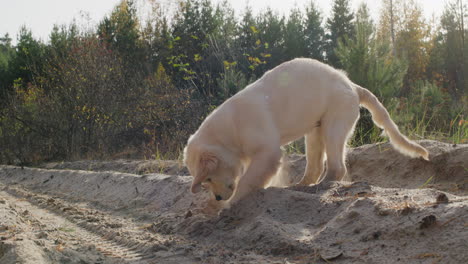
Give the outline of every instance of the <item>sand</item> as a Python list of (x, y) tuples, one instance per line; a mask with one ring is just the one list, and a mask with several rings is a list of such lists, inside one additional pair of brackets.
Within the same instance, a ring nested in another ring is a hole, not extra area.
[[(388, 144), (368, 145), (350, 150), (348, 154), (349, 175), (345, 182), (335, 182), (304, 187), (270, 188), (256, 192), (229, 209), (217, 214), (205, 209), (209, 196), (205, 193), (194, 195), (190, 193), (191, 178), (178, 161), (165, 161), (120, 160), (112, 161), (82, 161), (44, 164), (37, 168), (0, 166), (0, 263), (255, 263), (468, 263), (468, 145), (453, 145), (432, 141), (421, 141), (431, 152), (431, 161), (407, 158), (395, 152)], [(294, 155), (288, 157), (287, 182), (292, 184), (302, 176), (306, 157)]]

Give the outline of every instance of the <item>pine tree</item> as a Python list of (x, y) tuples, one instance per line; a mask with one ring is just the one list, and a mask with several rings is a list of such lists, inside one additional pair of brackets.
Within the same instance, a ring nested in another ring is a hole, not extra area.
[(9, 66), (12, 76), (16, 79), (24, 84), (33, 81), (35, 75), (39, 75), (42, 74), (42, 68), (44, 64), (45, 52), (45, 45), (41, 42), (35, 39), (32, 34), (31, 30), (27, 29), (26, 27), (22, 27), (19, 33), (18, 42), (16, 46), (16, 51), (13, 55), (11, 59), (11, 63)]
[(285, 25), (285, 21), (284, 16), (280, 16), (277, 12), (274, 12), (271, 8), (267, 8), (267, 10), (258, 16), (257, 22), (258, 24), (259, 37), (261, 44), (258, 48), (264, 51), (260, 55), (262, 60), (267, 62), (263, 66), (262, 72), (266, 70), (270, 69), (276, 66), (285, 60)]
[(61, 26), (55, 25), (50, 35), (50, 44), (47, 49), (49, 53), (49, 56), (53, 55), (54, 56), (59, 56), (63, 57), (66, 56), (74, 42), (78, 37), (79, 33), (77, 25), (73, 23), (68, 27), (64, 25)]
[(409, 0), (404, 2), (403, 9), (404, 11), (401, 16), (402, 25), (400, 30), (396, 32), (395, 47), (397, 56), (408, 61), (408, 71), (405, 80), (405, 84), (402, 93), (404, 95), (408, 95), (411, 89), (411, 87), (417, 80), (424, 79), (426, 75), (425, 72), (429, 58), (430, 43), (428, 42), (429, 36), (428, 26), (424, 18), (422, 8), (415, 0)]
[(458, 101), (462, 95), (466, 95), (468, 92), (468, 81), (466, 77), (468, 73), (468, 44), (465, 37), (468, 33), (465, 27), (465, 17), (468, 17), (468, 10), (461, 0), (454, 0), (447, 5), (441, 18), (441, 27), (442, 29), (441, 42), (444, 61), (444, 71), (447, 79), (446, 82), (446, 86), (448, 89), (453, 100)]
[(325, 49), (324, 30), (322, 26), (322, 18), (320, 12), (317, 7), (314, 1), (311, 0), (310, 4), (306, 8), (306, 13), (304, 33), (305, 37), (306, 47), (306, 56), (312, 58), (323, 60), (324, 56)]
[[(347, 73), (349, 78), (354, 82), (367, 88), (375, 94), (386, 104), (385, 100), (395, 97), (401, 88), (406, 71), (405, 63), (392, 56), (390, 49), (390, 40), (388, 39), (383, 42), (375, 37), (373, 23), (366, 5), (362, 4), (359, 8), (356, 14), (355, 29), (356, 35), (355, 39), (351, 39), (345, 44), (341, 42), (336, 50), (336, 54)], [(373, 136), (378, 134), (374, 127), (370, 113), (366, 110), (360, 109), (361, 118), (358, 123), (354, 139), (359, 144), (371, 142)]]
[(367, 5), (362, 4), (358, 10), (356, 15), (355, 28), (356, 35), (354, 39), (349, 39), (346, 43), (340, 42), (336, 50), (336, 54), (340, 63), (347, 72), (350, 78), (356, 83), (367, 87), (368, 82), (367, 79), (367, 73), (369, 69), (370, 58), (369, 58), (371, 47), (373, 43), (373, 23), (370, 17)]
[(333, 4), (332, 13), (331, 17), (327, 21), (327, 27), (328, 31), (326, 35), (327, 43), (327, 50), (326, 54), (328, 62), (332, 65), (336, 67), (343, 67), (340, 63), (338, 58), (335, 53), (335, 49), (338, 47), (338, 43), (342, 42), (346, 43), (348, 39), (352, 39), (355, 35), (353, 22), (354, 15), (350, 8), (350, 0), (335, 0)]
[(11, 62), (12, 57), (14, 53), (14, 49), (11, 43), (12, 40), (7, 32), (3, 37), (0, 37), (0, 105), (1, 103), (0, 109), (6, 105), (5, 101), (10, 93), (11, 91), (12, 76), (10, 72)]
[(149, 1), (151, 5), (151, 13), (149, 18), (146, 22), (146, 24), (141, 33), (144, 44), (145, 52), (145, 58), (148, 62), (150, 68), (149, 72), (155, 72), (161, 63), (164, 67), (168, 67), (167, 59), (170, 55), (170, 42), (172, 37), (170, 33), (170, 29), (166, 13), (169, 12), (157, 1)]
[(241, 22), (239, 24), (237, 36), (237, 46), (239, 49), (240, 58), (239, 56), (239, 65), (241, 70), (249, 77), (258, 77), (256, 71), (257, 67), (263, 63), (263, 61), (259, 59), (262, 47), (262, 43), (260, 39), (259, 28), (258, 23), (253, 15), (252, 10), (250, 6), (246, 6)]
[(396, 40), (396, 32), (400, 31), (399, 26), (401, 23), (400, 16), (396, 15), (402, 13), (403, 11), (401, 7), (402, 5), (401, 0), (382, 0), (382, 10), (380, 16), (377, 34), (378, 38), (382, 41), (390, 41), (392, 49), (392, 53), (395, 57), (397, 55), (396, 50), (395, 44)]
[(405, 76), (407, 67), (403, 61), (393, 56), (391, 50), (391, 43), (390, 39), (383, 40), (377, 37), (374, 33), (374, 25), (370, 17), (368, 7), (364, 4), (360, 6), (356, 16), (356, 20), (355, 24), (356, 30), (356, 35), (355, 39), (351, 40), (346, 44), (340, 43), (337, 49), (337, 55), (343, 67), (347, 72), (350, 79), (356, 83), (368, 88), (374, 93), (381, 98), (389, 98), (397, 96), (402, 86), (404, 76)]
[(122, 56), (128, 70), (136, 68), (139, 70), (143, 70), (141, 67), (141, 62), (143, 62), (143, 52), (139, 40), (141, 34), (139, 30), (139, 22), (137, 16), (137, 11), (133, 0), (124, 0), (117, 5), (109, 17), (105, 17), (98, 26), (98, 34), (100, 38), (111, 50), (116, 51)]
[(306, 49), (307, 47), (305, 40), (304, 20), (303, 15), (298, 8), (293, 8), (290, 12), (290, 14), (286, 23), (284, 34), (286, 60), (288, 60), (299, 57), (303, 57), (307, 55)]
[(228, 1), (229, 0), (225, 0), (218, 4), (216, 8), (215, 15), (216, 23), (218, 27), (215, 38), (216, 37), (217, 41), (221, 43), (221, 48), (231, 49), (229, 50), (225, 50), (225, 52), (231, 52), (230, 56), (233, 57), (232, 51), (235, 47), (234, 40), (236, 35), (237, 25), (236, 15), (234, 10)]

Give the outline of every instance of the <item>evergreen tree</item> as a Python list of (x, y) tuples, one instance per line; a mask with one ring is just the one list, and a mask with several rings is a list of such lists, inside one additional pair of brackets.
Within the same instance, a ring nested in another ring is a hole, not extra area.
[(299, 57), (303, 57), (307, 55), (307, 45), (305, 39), (304, 20), (303, 15), (298, 8), (293, 8), (291, 11), (285, 26), (284, 37), (285, 45), (285, 60), (288, 60)]
[(18, 42), (16, 46), (15, 51), (11, 59), (11, 63), (9, 66), (10, 72), (15, 80), (19, 83), (27, 84), (33, 81), (35, 75), (39, 75), (42, 74), (42, 68), (44, 63), (45, 53), (45, 45), (39, 41), (33, 38), (31, 30), (30, 30), (23, 26), (20, 30), (18, 38)]
[(64, 25), (60, 26), (56, 25), (54, 26), (50, 35), (50, 44), (48, 45), (48, 49), (49, 55), (61, 56), (62, 57), (66, 56), (74, 42), (77, 38), (79, 34), (77, 26), (74, 22), (68, 28)]
[(264, 62), (260, 59), (260, 51), (262, 44), (259, 33), (259, 26), (253, 15), (252, 10), (250, 6), (246, 6), (241, 22), (239, 23), (237, 37), (237, 46), (241, 55), (239, 58), (239, 65), (241, 70), (249, 77), (257, 77), (255, 71), (257, 67)]
[(147, 19), (146, 24), (141, 33), (143, 41), (145, 58), (148, 62), (149, 66), (149, 72), (155, 72), (160, 65), (166, 69), (168, 65), (168, 61), (167, 59), (170, 55), (170, 43), (172, 38), (168, 21), (167, 14), (168, 11), (157, 1), (148, 1), (151, 5), (151, 12), (149, 18)]
[(124, 60), (127, 70), (143, 70), (141, 63), (144, 61), (143, 53), (139, 40), (140, 38), (139, 23), (137, 16), (137, 11), (133, 0), (122, 0), (114, 9), (110, 16), (104, 18), (98, 26), (98, 34), (101, 40), (108, 45), (111, 50), (116, 51), (121, 55)]
[(0, 37), (0, 103), (2, 106), (6, 105), (5, 101), (11, 92), (11, 85), (13, 77), (10, 72), (10, 65), (12, 57), (14, 53), (14, 49), (11, 43), (12, 40), (7, 32), (3, 37)]
[(259, 15), (258, 19), (258, 23), (259, 39), (262, 45), (259, 46), (259, 49), (263, 51), (260, 55), (261, 59), (267, 63), (263, 65), (262, 70), (259, 74), (263, 73), (263, 72), (276, 66), (285, 60), (285, 24), (284, 17), (275, 12), (271, 8), (267, 8), (265, 12)]
[(234, 41), (236, 36), (237, 26), (237, 22), (234, 10), (228, 1), (229, 0), (225, 0), (218, 4), (216, 8), (215, 15), (215, 19), (218, 26), (215, 37), (221, 47), (219, 48), (228, 49), (223, 52), (230, 53), (229, 56), (232, 60), (235, 56), (234, 53), (235, 45)]
[(360, 7), (356, 15), (355, 31), (356, 35), (355, 39), (351, 40), (346, 44), (340, 43), (338, 48), (336, 49), (337, 55), (343, 67), (347, 72), (350, 79), (358, 84), (368, 88), (374, 93), (381, 98), (391, 98), (396, 96), (402, 86), (403, 77), (405, 76), (407, 67), (403, 61), (393, 56), (390, 47), (390, 39), (384, 40), (376, 37), (372, 20), (371, 20), (367, 6), (363, 3)]
[(305, 37), (306, 49), (306, 56), (312, 58), (323, 60), (324, 56), (325, 49), (324, 30), (322, 26), (322, 18), (320, 12), (316, 6), (315, 2), (311, 0), (310, 4), (306, 8), (306, 15), (304, 33)]
[(373, 40), (373, 23), (370, 17), (367, 5), (362, 4), (359, 9), (356, 15), (355, 27), (356, 37), (353, 39), (349, 39), (346, 44), (344, 42), (340, 42), (336, 51), (340, 63), (347, 72), (350, 78), (356, 83), (368, 87), (367, 77), (367, 73), (369, 69), (369, 54)]
[(425, 75), (425, 71), (429, 58), (428, 53), (430, 46), (427, 40), (429, 39), (429, 34), (428, 26), (423, 16), (422, 7), (413, 0), (410, 0), (404, 3), (404, 11), (401, 17), (403, 27), (400, 31), (396, 32), (396, 38), (395, 42), (396, 53), (399, 57), (408, 61), (408, 71), (405, 80), (405, 84), (403, 88), (403, 94), (408, 94), (412, 86), (416, 80), (424, 79)]
[(164, 65), (164, 67), (168, 67), (168, 63), (167, 59), (170, 55), (170, 50), (172, 37), (166, 16), (161, 18), (153, 25), (150, 24), (146, 26), (145, 33), (146, 49), (147, 47), (146, 55), (151, 66), (151, 71), (155, 71), (160, 64)]
[[(308, 57), (324, 60), (336, 67), (345, 69), (351, 80), (371, 90), (386, 106), (390, 113), (398, 112), (394, 120), (406, 125), (400, 127), (409, 131), (422, 130), (423, 137), (427, 126), (440, 134), (448, 134), (461, 143), (465, 137), (468, 82), (468, 47), (466, 23), (468, 12), (465, 0), (450, 0), (437, 26), (430, 28), (415, 0), (382, 0), (383, 6), (379, 25), (376, 30), (365, 5), (361, 6), (355, 14), (350, 10), (350, 0), (333, 0), (333, 10), (323, 26), (322, 16), (314, 0), (302, 9), (294, 8), (286, 17), (269, 8), (255, 15), (249, 6), (238, 18), (228, 0), (224, 0), (215, 6), (210, 0), (149, 1), (152, 7), (150, 16), (145, 18), (146, 25), (141, 25), (135, 0), (123, 0), (94, 28), (79, 28), (74, 22), (69, 26), (54, 26), (47, 44), (35, 39), (30, 30), (22, 27), (15, 47), (8, 35), (0, 38), (0, 161), (20, 159), (80, 157), (84, 153), (107, 154), (112, 150), (121, 151), (131, 145), (144, 147), (146, 153), (154, 153), (154, 149), (178, 149), (208, 112), (270, 69), (287, 60), (298, 57)], [(375, 141), (379, 131), (374, 127), (369, 113), (362, 109), (355, 140), (359, 144)]]
[(465, 17), (468, 17), (468, 10), (461, 0), (454, 0), (447, 5), (441, 18), (442, 35), (441, 35), (443, 51), (443, 58), (445, 58), (444, 67), (444, 72), (447, 77), (446, 85), (453, 99), (457, 101), (464, 95), (468, 94), (468, 81), (466, 77), (468, 74), (468, 44), (464, 37), (468, 34), (468, 31), (465, 27)]
[[(347, 73), (349, 78), (354, 82), (370, 90), (386, 103), (385, 100), (396, 96), (402, 85), (403, 79), (406, 73), (406, 68), (403, 62), (392, 56), (390, 49), (390, 39), (383, 42), (376, 40), (373, 23), (366, 5), (362, 4), (359, 8), (356, 14), (355, 30), (356, 34), (355, 39), (351, 39), (345, 44), (341, 42), (336, 50), (336, 54)], [(368, 142), (377, 134), (370, 113), (364, 109), (360, 109), (361, 118), (358, 122), (354, 140), (361, 144)]]
[(332, 65), (336, 67), (343, 67), (340, 63), (338, 58), (335, 53), (335, 49), (337, 48), (340, 41), (346, 43), (348, 39), (352, 39), (355, 35), (353, 22), (354, 15), (350, 8), (350, 0), (334, 0), (332, 9), (332, 13), (331, 17), (327, 21), (327, 27), (328, 31), (326, 35), (327, 43), (327, 50), (326, 54), (328, 62)]
[(395, 42), (396, 42), (395, 37), (396, 32), (400, 31), (399, 26), (401, 23), (400, 16), (396, 15), (403, 13), (401, 0), (382, 0), (382, 11), (380, 16), (377, 34), (379, 41), (390, 41), (392, 49), (392, 53), (395, 57), (397, 55), (396, 51)]
[(175, 83), (180, 87), (191, 87), (197, 89), (203, 96), (213, 96), (216, 92), (216, 78), (223, 71), (222, 61), (216, 58), (219, 53), (215, 52), (216, 48), (216, 42), (215, 37), (220, 27), (220, 22), (216, 17), (215, 11), (209, 0), (187, 0), (184, 4), (178, 14), (173, 28), (172, 51), (169, 60), (173, 72), (172, 76)]

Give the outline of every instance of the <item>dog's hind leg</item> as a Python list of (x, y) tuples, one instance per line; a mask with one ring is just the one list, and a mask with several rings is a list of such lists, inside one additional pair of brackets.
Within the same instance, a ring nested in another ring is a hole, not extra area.
[(322, 127), (315, 127), (311, 132), (305, 135), (305, 141), (306, 155), (307, 163), (303, 178), (297, 185), (309, 185), (315, 183), (317, 183), (323, 171), (324, 163), (324, 155), (325, 147), (323, 139), (322, 131)]
[(357, 106), (354, 112), (353, 109), (341, 112), (334, 116), (330, 117), (323, 122), (323, 128), (325, 147), (327, 158), (327, 171), (323, 180), (326, 181), (339, 181), (343, 179), (347, 172), (345, 163), (346, 147), (347, 140), (352, 134), (354, 127), (359, 116), (359, 109)]

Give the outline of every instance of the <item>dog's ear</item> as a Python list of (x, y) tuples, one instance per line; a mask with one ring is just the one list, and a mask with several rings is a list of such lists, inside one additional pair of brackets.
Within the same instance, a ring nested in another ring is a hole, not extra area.
[(217, 168), (219, 160), (217, 156), (214, 154), (210, 152), (204, 152), (200, 155), (200, 159), (198, 168), (197, 173), (194, 178), (193, 181), (191, 188), (192, 193), (198, 193), (201, 189), (201, 183), (206, 180), (209, 174)]

